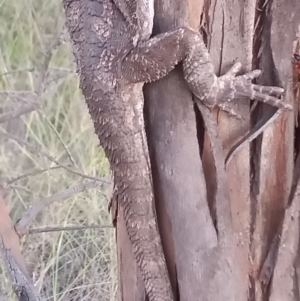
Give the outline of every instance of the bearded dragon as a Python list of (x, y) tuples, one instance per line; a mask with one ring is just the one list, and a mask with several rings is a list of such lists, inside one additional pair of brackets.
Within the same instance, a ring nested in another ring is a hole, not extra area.
[(113, 199), (118, 208), (122, 207), (127, 232), (137, 264), (140, 269), (149, 301), (174, 301), (158, 228), (155, 208), (148, 148), (145, 135), (143, 111), (144, 100), (142, 88), (144, 84), (160, 79), (173, 69), (179, 62), (183, 62), (183, 74), (189, 88), (195, 96), (198, 103), (209, 108), (227, 103), (236, 97), (249, 97), (278, 106), (284, 105), (279, 99), (271, 95), (283, 93), (283, 89), (275, 87), (263, 87), (251, 84), (251, 80), (260, 75), (260, 71), (256, 70), (241, 76), (235, 76), (241, 66), (238, 62), (228, 73), (220, 77), (216, 77), (209, 54), (199, 33), (187, 27), (183, 27), (150, 38), (152, 32), (154, 12), (154, 0), (63, 0), (68, 30), (70, 35), (80, 81), (80, 87), (86, 100), (96, 133), (109, 161), (114, 179), (114, 188)]

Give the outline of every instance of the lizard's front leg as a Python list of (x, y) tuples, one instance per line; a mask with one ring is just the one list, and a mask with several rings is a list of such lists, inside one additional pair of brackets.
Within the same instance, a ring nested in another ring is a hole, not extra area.
[(192, 62), (193, 66), (192, 74), (188, 74), (190, 80), (194, 79), (197, 83), (197, 89), (204, 94), (208, 93), (215, 80), (215, 77), (212, 63), (211, 63), (209, 54), (204, 44), (200, 35), (196, 32), (186, 27), (183, 27), (176, 30), (155, 36), (149, 40), (141, 42), (125, 57), (121, 63), (121, 73), (120, 77), (130, 83), (134, 83), (143, 82), (148, 83), (159, 79), (163, 77), (173, 70), (178, 63), (182, 61), (188, 61)]
[(229, 102), (235, 98), (249, 98), (267, 103), (278, 108), (291, 109), (290, 105), (284, 103), (278, 96), (283, 92), (282, 88), (256, 85), (251, 83), (251, 81), (261, 75), (261, 70), (255, 70), (240, 76), (235, 76), (241, 70), (241, 63), (236, 63), (224, 76), (218, 77), (214, 74), (214, 69), (208, 52), (204, 44), (201, 36), (193, 30), (186, 27), (183, 27), (176, 30), (159, 35), (147, 41), (140, 42), (121, 62), (121, 78), (130, 83), (144, 82), (148, 83), (159, 79), (168, 74), (179, 62), (183, 61), (183, 69), (184, 77), (192, 93), (206, 105), (210, 107), (216, 106)]

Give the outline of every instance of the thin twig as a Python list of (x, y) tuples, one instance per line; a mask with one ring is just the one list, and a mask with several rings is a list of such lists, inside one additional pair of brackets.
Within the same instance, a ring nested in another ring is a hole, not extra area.
[(28, 72), (34, 72), (35, 70), (35, 68), (33, 67), (31, 68), (29, 68), (19, 69), (7, 71), (1, 74), (0, 73), (0, 77), (10, 75), (15, 73)]
[(30, 176), (34, 176), (48, 171), (58, 169), (62, 167), (58, 166), (54, 166), (52, 167), (43, 169), (35, 170), (19, 176), (11, 179), (5, 182), (4, 183), (4, 187), (8, 185), (14, 184), (13, 183), (21, 180)]
[(25, 102), (29, 103), (31, 102), (36, 103), (37, 98), (36, 94), (31, 91), (22, 90), (22, 91), (9, 90), (3, 91), (5, 90), (0, 90), (0, 96), (5, 96), (25, 101)]
[(48, 206), (55, 202), (62, 201), (71, 197), (76, 194), (92, 188), (100, 188), (103, 183), (93, 180), (95, 181), (91, 181), (74, 185), (66, 189), (56, 193), (53, 195), (40, 200), (26, 211), (21, 218), (17, 223), (15, 227), (17, 233), (21, 236), (28, 234), (28, 227), (30, 223), (34, 220), (36, 216), (40, 213)]
[(66, 68), (60, 67), (49, 67), (49, 70), (58, 71), (63, 72), (69, 74), (77, 74), (75, 70), (75, 69)]
[(25, 187), (18, 185), (13, 184), (8, 186), (4, 184), (4, 186), (1, 182), (0, 186), (1, 185), (4, 191), (6, 191), (10, 189), (16, 190), (20, 190), (25, 192), (29, 194), (32, 194), (32, 191)]
[(36, 103), (29, 103), (31, 104), (22, 105), (18, 108), (16, 109), (0, 115), (0, 123), (3, 123), (19, 117), (22, 115), (29, 113), (39, 108), (39, 105)]
[(76, 226), (58, 227), (46, 227), (32, 228), (28, 230), (28, 234), (34, 234), (50, 232), (70, 231), (84, 230), (93, 229), (106, 229), (115, 228), (111, 225), (86, 225), (84, 226)]
[(51, 156), (42, 150), (42, 146), (32, 144), (23, 139), (20, 138), (12, 135), (2, 130), (3, 134), (9, 138), (15, 141), (21, 145), (26, 146), (32, 153), (44, 156), (45, 157), (52, 162), (64, 169), (83, 178), (94, 180), (107, 184), (110, 184), (111, 182), (109, 178), (110, 177), (95, 177), (86, 175), (67, 166), (59, 162)]

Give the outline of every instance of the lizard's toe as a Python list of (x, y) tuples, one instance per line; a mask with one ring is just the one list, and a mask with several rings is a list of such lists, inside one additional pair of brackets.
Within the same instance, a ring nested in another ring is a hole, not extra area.
[(236, 63), (230, 68), (226, 74), (226, 76), (234, 76), (241, 70), (242, 66), (243, 65), (239, 62)]
[(263, 94), (267, 94), (271, 95), (280, 96), (282, 93), (283, 95), (284, 89), (282, 88), (273, 86), (269, 86), (253, 85), (252, 87), (255, 91)]
[[(254, 100), (266, 103), (275, 107), (284, 109), (288, 110), (292, 110), (292, 106), (291, 105), (286, 103), (282, 100), (279, 98), (263, 93), (261, 93), (253, 89), (252, 89), (250, 95), (249, 94), (249, 93), (241, 91), (237, 94), (242, 97), (249, 97)], [(262, 87), (265, 88), (269, 88), (267, 87)]]
[(240, 76), (240, 78), (244, 79), (242, 80), (249, 82), (247, 81), (251, 81), (256, 78), (257, 78), (261, 75), (262, 71), (258, 69), (251, 71), (245, 74)]

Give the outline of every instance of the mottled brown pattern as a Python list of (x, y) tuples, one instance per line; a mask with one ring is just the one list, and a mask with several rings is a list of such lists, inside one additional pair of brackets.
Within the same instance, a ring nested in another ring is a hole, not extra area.
[[(153, 24), (153, 0), (147, 0), (78, 0), (63, 0), (69, 33), (72, 41), (74, 54), (80, 79), (80, 87), (85, 97), (96, 132), (108, 158), (114, 178), (114, 200), (123, 210), (125, 223), (134, 254), (142, 275), (149, 301), (164, 301), (173, 300), (171, 288), (157, 225), (148, 150), (145, 137), (143, 113), (144, 100), (142, 91), (143, 83), (157, 80), (166, 75), (178, 62), (183, 61), (183, 72), (191, 91), (206, 105), (210, 107), (239, 96), (258, 96), (260, 88), (249, 82), (259, 73), (235, 77), (236, 67), (223, 77), (217, 78), (207, 50), (200, 35), (190, 28), (181, 28), (155, 37), (149, 40)], [(263, 94), (263, 101), (272, 100), (270, 96)], [(263, 93), (269, 94), (272, 90), (265, 87)]]

